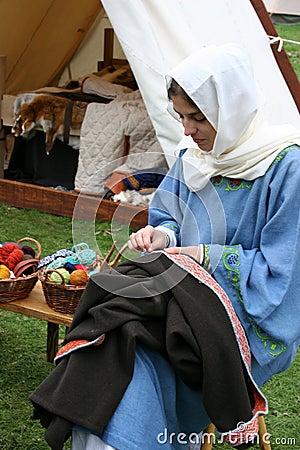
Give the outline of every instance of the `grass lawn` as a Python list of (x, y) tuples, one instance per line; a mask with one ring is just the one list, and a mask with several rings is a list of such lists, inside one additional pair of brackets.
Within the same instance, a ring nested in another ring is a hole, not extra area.
[(300, 24), (292, 24), (290, 25), (274, 25), (278, 34), (282, 39), (286, 39), (288, 41), (284, 41), (284, 48), (295, 71), (300, 80), (300, 45), (298, 44), (287, 42), (290, 41), (300, 42)]
[[(0, 365), (1, 369), (0, 384), (0, 450), (49, 450), (48, 446), (44, 440), (44, 430), (37, 421), (31, 420), (32, 409), (27, 397), (53, 368), (52, 364), (45, 362), (46, 323), (35, 319), (3, 311), (0, 311)], [(300, 446), (300, 415), (299, 411), (300, 391), (300, 381), (299, 377), (300, 363), (300, 353), (293, 364), (285, 373), (276, 375), (273, 379), (264, 386), (263, 391), (268, 398), (270, 411), (266, 419), (268, 431), (271, 435), (272, 450), (298, 450)], [(224, 444), (217, 444), (214, 450), (224, 450), (232, 448)], [(64, 448), (69, 449), (69, 442)]]
[[(0, 413), (0, 450), (45, 450), (49, 448), (44, 439), (44, 430), (37, 421), (31, 420), (32, 409), (28, 399), (29, 395), (53, 368), (51, 363), (46, 362), (45, 358), (47, 326), (46, 322), (4, 311), (0, 311)], [(270, 411), (266, 419), (268, 430), (271, 435), (272, 450), (300, 449), (300, 415), (299, 411), (300, 391), (300, 380), (299, 376), (300, 362), (300, 352), (293, 364), (285, 373), (277, 375), (268, 383), (264, 386), (263, 391), (268, 399)], [(29, 211), (0, 204), (0, 208), (2, 240), (13, 241), (25, 236), (31, 236), (41, 242), (44, 256), (64, 247), (70, 248), (72, 244), (72, 224), (71, 219), (56, 216), (36, 211)], [(107, 251), (110, 247), (112, 238), (109, 224), (95, 222), (95, 234), (103, 252)], [(215, 450), (226, 450), (229, 446), (216, 443)], [(60, 327), (62, 337), (64, 333), (64, 327)], [(69, 449), (69, 442), (64, 448)], [(290, 441), (289, 445), (282, 444)]]
[[(47, 327), (46, 323), (35, 319), (0, 310), (0, 450), (49, 450), (48, 446), (44, 440), (44, 430), (37, 421), (31, 420), (32, 409), (28, 399), (29, 395), (53, 368), (52, 364), (45, 361)], [(269, 413), (266, 419), (268, 431), (271, 435), (272, 450), (300, 450), (300, 379), (299, 375), (300, 367), (300, 351), (293, 364), (286, 372), (277, 375), (262, 388), (269, 402)], [(1, 227), (1, 241), (15, 241), (26, 236), (35, 237), (42, 245), (42, 257), (61, 248), (71, 248), (73, 244), (72, 231), (72, 223), (70, 219), (33, 211), (29, 211), (0, 205)], [(93, 232), (102, 254), (106, 253), (110, 247), (112, 240), (117, 237), (118, 244), (122, 245), (126, 240), (127, 230), (119, 229), (111, 230), (110, 224), (96, 222)], [(277, 33), (283, 38), (300, 42), (300, 25), (276, 25)], [(298, 44), (285, 43), (284, 47), (299, 78), (300, 78), (300, 49)], [(216, 444), (214, 450), (225, 450), (231, 448), (224, 444)], [(62, 337), (65, 329), (61, 327)], [(69, 449), (69, 442), (64, 448)]]

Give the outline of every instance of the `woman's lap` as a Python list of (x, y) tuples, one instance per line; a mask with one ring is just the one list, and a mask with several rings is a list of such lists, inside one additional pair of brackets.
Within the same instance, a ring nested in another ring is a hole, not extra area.
[[(198, 435), (210, 421), (203, 407), (201, 393), (190, 389), (176, 376), (170, 364), (157, 352), (137, 346), (133, 378), (127, 388), (121, 401), (106, 427), (101, 437), (103, 441), (111, 446), (120, 450), (140, 450), (141, 448), (155, 450), (181, 450), (187, 448), (187, 444), (196, 440)], [(92, 437), (85, 447), (81, 446), (80, 449), (93, 450), (102, 450), (100, 440), (97, 448), (97, 439)], [(88, 431), (82, 429), (80, 434), (76, 430), (76, 442), (81, 438), (87, 443), (87, 435), (79, 435)], [(71, 450), (80, 450), (75, 447), (75, 436)]]

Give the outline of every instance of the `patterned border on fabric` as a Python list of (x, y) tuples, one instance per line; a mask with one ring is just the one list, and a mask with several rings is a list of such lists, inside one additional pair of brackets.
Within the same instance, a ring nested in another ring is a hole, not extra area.
[(257, 386), (251, 374), (251, 352), (245, 332), (237, 316), (229, 298), (223, 289), (208, 272), (191, 258), (185, 255), (174, 255), (163, 253), (172, 261), (211, 289), (218, 297), (225, 309), (231, 322), (245, 367), (252, 383), (252, 389), (254, 396), (255, 405), (252, 412), (253, 416), (249, 422), (237, 424), (237, 428), (225, 433), (221, 433), (223, 440), (232, 446), (238, 445), (251, 442), (257, 436), (258, 430), (258, 416), (262, 414), (268, 414), (268, 409), (267, 400)]
[(85, 347), (92, 346), (96, 346), (100, 345), (104, 342), (105, 338), (105, 334), (103, 334), (99, 336), (99, 337), (92, 341), (84, 340), (75, 340), (68, 343), (61, 347), (57, 353), (54, 359), (54, 364), (57, 364), (58, 360), (62, 359), (61, 358), (66, 356), (75, 351)]
[(217, 187), (222, 187), (224, 183), (225, 189), (225, 191), (236, 191), (242, 189), (246, 189), (251, 190), (253, 183), (252, 181), (248, 181), (240, 179), (233, 179), (226, 177), (220, 176), (216, 176), (211, 179), (212, 184)]

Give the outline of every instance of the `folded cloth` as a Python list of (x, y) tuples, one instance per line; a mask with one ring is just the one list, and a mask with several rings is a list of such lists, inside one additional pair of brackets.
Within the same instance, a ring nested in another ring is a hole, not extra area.
[(157, 188), (163, 179), (167, 171), (163, 168), (148, 168), (150, 169), (145, 169), (134, 172), (126, 176), (123, 181), (126, 189), (135, 190), (141, 190), (149, 188)]
[(155, 252), (121, 264), (116, 268), (92, 276), (82, 297), (62, 348), (56, 358), (56, 367), (29, 397), (35, 408), (34, 418), (39, 418), (46, 430), (46, 440), (52, 449), (60, 450), (71, 431), (72, 423), (101, 434), (119, 403), (132, 377), (137, 341), (162, 354), (170, 361), (176, 372), (189, 387), (202, 390), (204, 406), (211, 420), (229, 443), (234, 442), (235, 447), (257, 435), (257, 415), (267, 412), (266, 400), (257, 387), (250, 373), (250, 351), (245, 334), (226, 294), (209, 274), (189, 257), (182, 255), (167, 256), (164, 252)]

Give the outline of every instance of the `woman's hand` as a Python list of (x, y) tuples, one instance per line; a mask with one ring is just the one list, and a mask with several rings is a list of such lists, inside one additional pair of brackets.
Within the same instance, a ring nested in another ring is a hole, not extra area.
[(194, 259), (200, 264), (202, 264), (203, 260), (203, 246), (202, 244), (198, 246), (174, 247), (166, 248), (164, 251), (169, 254), (184, 254), (190, 256)]
[(153, 226), (147, 225), (146, 227), (141, 229), (136, 233), (132, 233), (128, 242), (128, 249), (138, 252), (151, 252), (155, 250), (164, 249), (168, 243), (168, 239), (167, 235), (163, 232), (155, 229)]

